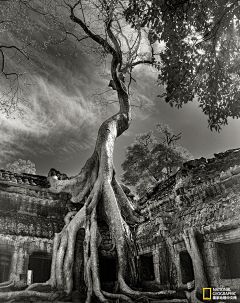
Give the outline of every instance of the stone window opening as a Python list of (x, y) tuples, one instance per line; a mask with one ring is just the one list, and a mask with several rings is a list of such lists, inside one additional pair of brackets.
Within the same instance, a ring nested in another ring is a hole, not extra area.
[(218, 243), (218, 254), (219, 258), (218, 263), (219, 261), (221, 279), (239, 279), (240, 277), (240, 242), (236, 242), (232, 243)]
[(187, 251), (181, 251), (179, 255), (180, 259), (180, 267), (182, 279), (182, 283), (185, 284), (194, 280), (194, 273), (192, 261), (191, 257)]
[(153, 261), (153, 257), (152, 253), (147, 253), (149, 254), (144, 254), (139, 256), (140, 264), (139, 270), (140, 274), (140, 281), (153, 281), (155, 280), (154, 265)]
[(0, 283), (4, 282), (9, 280), (10, 270), (11, 260), (11, 256), (7, 254), (1, 253), (0, 254)]
[(28, 270), (32, 270), (32, 283), (40, 283), (45, 282), (50, 278), (51, 270), (51, 257), (48, 253), (40, 252), (35, 252), (29, 256), (29, 259)]

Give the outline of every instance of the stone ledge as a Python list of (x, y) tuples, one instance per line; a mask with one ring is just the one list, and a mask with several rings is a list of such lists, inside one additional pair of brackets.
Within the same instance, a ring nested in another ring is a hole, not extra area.
[(20, 185), (25, 186), (30, 186), (34, 187), (36, 186), (45, 188), (49, 188), (50, 186), (49, 181), (48, 183), (47, 177), (38, 175), (29, 174), (25, 173), (19, 174), (8, 171), (1, 169), (0, 172), (0, 181), (1, 183), (10, 182), (8, 183), (12, 185), (15, 184), (18, 186)]

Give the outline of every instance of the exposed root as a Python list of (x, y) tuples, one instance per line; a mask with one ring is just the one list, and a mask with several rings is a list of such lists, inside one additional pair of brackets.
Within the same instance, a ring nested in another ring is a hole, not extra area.
[(56, 271), (55, 271), (57, 255), (57, 250), (59, 246), (60, 240), (60, 233), (56, 233), (54, 238), (53, 245), (52, 262), (51, 266), (51, 270), (50, 279), (44, 283), (36, 283), (29, 285), (27, 289), (24, 291), (38, 291), (40, 290), (44, 292), (44, 291), (46, 292), (50, 290), (51, 291), (55, 288), (57, 284), (56, 279)]
[(57, 250), (59, 246), (60, 240), (60, 234), (58, 233), (56, 233), (54, 238), (53, 245), (52, 261), (51, 268), (51, 273), (49, 281), (46, 282), (53, 286), (51, 287), (56, 287), (56, 271), (55, 271), (57, 255)]
[[(103, 185), (103, 193), (104, 209), (108, 220), (108, 224), (111, 230), (111, 233), (115, 240), (119, 266), (118, 271), (118, 282), (120, 287), (120, 291), (125, 295), (129, 297), (137, 299), (142, 296), (147, 296), (151, 298), (155, 298), (159, 299), (164, 298), (176, 298), (176, 291), (162, 291), (154, 293), (155, 292), (144, 292), (136, 291), (132, 289), (126, 284), (125, 279), (130, 277), (129, 282), (134, 284), (136, 275), (136, 267), (134, 261), (134, 257), (136, 256), (136, 252), (135, 247), (133, 243), (131, 233), (129, 227), (123, 219), (121, 214), (119, 205), (117, 202), (115, 194), (111, 185), (107, 181)], [(117, 187), (115, 181), (115, 188)], [(132, 210), (130, 214), (131, 216)]]
[(68, 225), (72, 219), (77, 213), (77, 211), (71, 211), (69, 212), (68, 212), (64, 219), (65, 226), (66, 225)]
[(0, 283), (0, 287), (7, 286), (15, 282), (13, 280), (9, 280), (9, 281), (2, 282)]
[(103, 194), (104, 210), (106, 214), (107, 220), (110, 230), (112, 236), (116, 245), (116, 249), (118, 258), (119, 270), (120, 275), (127, 279), (131, 285), (136, 283), (137, 275), (135, 260), (135, 257), (137, 254), (135, 246), (133, 242), (132, 235), (129, 227), (123, 219), (113, 190), (111, 186), (108, 182), (105, 182), (103, 186)]
[(203, 288), (208, 286), (208, 285), (205, 273), (203, 261), (197, 242), (195, 234), (193, 228), (191, 228), (184, 231), (183, 235), (182, 235), (188, 252), (191, 257), (193, 265), (194, 275), (195, 282), (194, 280), (195, 287), (193, 291), (191, 292), (186, 292), (187, 296), (191, 298), (191, 302), (193, 303), (197, 303), (203, 301)]
[(135, 212), (135, 210), (132, 204), (128, 199), (123, 190), (115, 178), (116, 177), (113, 177), (112, 186), (113, 189), (115, 194), (116, 199), (122, 214), (126, 220), (127, 223), (130, 224), (143, 223), (146, 219)]
[(55, 234), (53, 249), (51, 271), (51, 275), (49, 280), (45, 283), (36, 283), (29, 286), (26, 290), (31, 290), (38, 289), (45, 290), (43, 289), (49, 290), (49, 286), (53, 290), (55, 287), (58, 291), (65, 292), (68, 296), (71, 292), (73, 287), (73, 282), (72, 277), (73, 273), (74, 253), (75, 246), (76, 240), (76, 236), (79, 229), (85, 227), (85, 219), (86, 215), (85, 213), (86, 209), (84, 206), (74, 217), (69, 223), (65, 225), (61, 233)]
[(133, 303), (133, 301), (128, 297), (122, 294), (114, 294), (103, 291), (102, 290), (103, 295), (107, 298), (117, 300), (119, 300), (123, 302)]
[(99, 270), (98, 266), (99, 262), (98, 257), (98, 248), (97, 244), (98, 232), (97, 221), (96, 208), (95, 208), (91, 216), (91, 233), (90, 231), (91, 237), (90, 247), (91, 253), (91, 269), (93, 281), (93, 289), (94, 293), (101, 303), (102, 302), (108, 302), (103, 295), (101, 290), (99, 274)]
[(15, 281), (11, 280), (9, 281), (7, 281), (0, 283), (0, 291), (3, 290), (5, 290), (9, 288), (10, 289), (13, 285), (14, 287)]
[(72, 273), (73, 275), (74, 252), (76, 240), (77, 233), (79, 229), (85, 227), (86, 209), (84, 206), (80, 210), (69, 223), (69, 224), (65, 226), (60, 234), (59, 244), (55, 246), (56, 252), (55, 270), (53, 267), (53, 272), (55, 272), (56, 278), (56, 284), (57, 288), (62, 290), (69, 294), (71, 293), (73, 286)]
[(71, 194), (71, 203), (79, 203), (83, 202), (85, 198), (89, 195), (89, 193), (93, 187), (98, 176), (98, 168), (99, 164), (98, 157), (96, 151), (94, 151), (93, 155), (89, 158), (85, 165), (79, 174), (73, 178), (66, 180), (60, 180), (50, 172), (48, 176), (48, 179), (51, 185), (51, 191), (56, 193), (65, 192)]
[(4, 292), (0, 292), (0, 301), (3, 302), (15, 300), (22, 300), (26, 299), (27, 300), (35, 300), (40, 299), (38, 300), (53, 301), (59, 297), (59, 293), (56, 292), (52, 293), (50, 292), (46, 293), (28, 290), (23, 290), (25, 291)]
[(91, 300), (93, 286), (92, 286), (91, 267), (91, 257), (89, 256), (90, 242), (90, 223), (88, 220), (86, 223), (85, 231), (84, 250), (84, 279), (87, 286), (87, 301), (85, 302), (90, 302)]
[(154, 299), (164, 299), (168, 298), (169, 299), (178, 297), (177, 292), (173, 290), (166, 290), (155, 292), (147, 292), (137, 291), (130, 288), (126, 283), (123, 278), (124, 277), (119, 276), (118, 279), (120, 286), (120, 288), (121, 292), (128, 296), (132, 298), (138, 299), (140, 297), (144, 297), (142, 296), (148, 297)]
[[(90, 303), (94, 295), (101, 302), (106, 303), (110, 300), (116, 300), (124, 302), (133, 303), (132, 299), (137, 299), (141, 297), (146, 297), (158, 299), (174, 298), (178, 297), (176, 291), (144, 292), (133, 290), (127, 285), (126, 280), (131, 284), (135, 283), (136, 279), (136, 266), (135, 262), (136, 250), (129, 227), (123, 218), (121, 211), (123, 211), (126, 216), (130, 221), (137, 220), (142, 221), (142, 218), (135, 216), (134, 210), (129, 206), (123, 208), (123, 203), (118, 202), (123, 198), (124, 194), (116, 180), (113, 180), (114, 188), (108, 180), (101, 181), (97, 179), (83, 207), (77, 213), (70, 212), (65, 219), (66, 224), (60, 234), (55, 234), (51, 272), (51, 278), (45, 283), (37, 283), (30, 286), (24, 291), (20, 292), (14, 292), (1, 294), (5, 300), (17, 298), (19, 299), (32, 297), (43, 300), (52, 300), (61, 296), (71, 294), (73, 287), (73, 275), (74, 253), (77, 235), (80, 228), (85, 228), (84, 251), (84, 276), (87, 287), (87, 296), (86, 303)], [(103, 211), (112, 236), (113, 243), (117, 253), (118, 267), (118, 283), (121, 294), (112, 294), (102, 291), (99, 274), (99, 268), (98, 249), (100, 242), (100, 234), (98, 229), (97, 212), (98, 201), (102, 201)], [(126, 199), (122, 200), (127, 203)]]
[[(178, 297), (177, 291), (144, 292), (132, 290), (130, 286), (135, 284), (137, 280), (137, 272), (136, 259), (137, 253), (130, 228), (128, 224), (140, 224), (146, 219), (136, 213), (133, 206), (114, 177), (114, 171), (112, 157), (114, 144), (116, 137), (127, 128), (129, 121), (129, 115), (121, 112), (106, 120), (101, 126), (99, 132), (95, 150), (92, 157), (89, 159), (79, 175), (69, 180), (57, 180), (56, 176), (48, 178), (51, 184), (53, 192), (66, 192), (71, 194), (71, 201), (85, 204), (78, 212), (74, 211), (70, 211), (65, 218), (65, 225), (63, 229), (60, 233), (55, 235), (54, 241), (51, 274), (50, 280), (45, 283), (39, 283), (31, 285), (25, 291), (8, 293), (0, 293), (0, 299), (10, 300), (34, 297), (41, 300), (50, 301), (65, 295), (69, 296), (73, 289), (73, 272), (74, 256), (77, 234), (80, 228), (85, 228), (85, 236), (83, 244), (84, 248), (83, 259), (84, 257), (84, 278), (87, 288), (87, 296), (86, 303), (90, 303), (93, 297), (97, 298), (100, 302), (106, 303), (110, 300), (114, 300), (132, 303), (132, 299), (137, 299), (143, 297), (159, 299), (174, 298)], [(101, 201), (101, 214), (108, 225), (112, 238), (113, 246), (116, 250), (118, 265), (118, 273), (117, 280), (121, 294), (112, 294), (102, 291), (99, 274), (99, 264), (98, 249), (101, 239), (98, 227), (98, 205)]]

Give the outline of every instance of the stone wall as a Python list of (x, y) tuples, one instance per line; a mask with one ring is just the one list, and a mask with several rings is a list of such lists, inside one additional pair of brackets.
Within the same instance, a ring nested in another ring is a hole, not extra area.
[[(191, 258), (188, 253), (183, 238), (183, 232), (190, 228), (194, 229), (197, 237), (197, 241), (203, 260), (208, 282), (207, 287), (228, 287), (240, 293), (240, 266), (235, 266), (234, 262), (240, 264), (238, 255), (230, 251), (240, 251), (240, 150), (231, 150), (224, 153), (216, 154), (214, 158), (207, 160), (203, 158), (189, 161), (182, 166), (177, 173), (164, 182), (161, 182), (138, 201), (139, 211), (150, 219), (134, 228), (134, 236), (138, 253), (138, 262), (141, 267), (141, 259), (152, 263), (154, 278), (150, 277), (148, 282), (153, 290), (178, 288), (182, 284), (191, 284), (194, 277)], [(54, 194), (49, 191), (49, 185), (46, 177), (26, 174), (18, 175), (4, 171), (0, 171), (0, 264), (9, 262), (9, 279), (15, 280), (18, 287), (24, 287), (27, 282), (27, 274), (29, 267), (29, 260), (34, 253), (45, 254), (45, 257), (51, 257), (53, 236), (63, 228), (63, 220), (70, 197), (66, 194)], [(102, 241), (99, 249), (100, 263), (100, 271), (104, 272), (104, 262), (115, 267), (116, 254), (109, 230), (106, 224), (99, 222)], [(83, 278), (83, 265), (79, 257), (74, 273), (75, 289), (84, 287)], [(82, 247), (84, 238), (84, 231), (80, 231), (78, 237), (76, 248), (81, 256), (83, 253)], [(114, 277), (114, 271), (110, 274)], [(110, 282), (106, 278), (106, 284)]]
[[(178, 172), (166, 181), (159, 184), (139, 200), (139, 208), (142, 214), (147, 215), (150, 219), (138, 227), (135, 235), (139, 254), (143, 255), (150, 252), (153, 256), (156, 282), (163, 283), (174, 288), (182, 284), (181, 253), (187, 251), (182, 237), (183, 231), (191, 228), (195, 230), (199, 247), (203, 258), (208, 280), (211, 287), (229, 287), (240, 292), (240, 269), (230, 269), (234, 266), (228, 258), (228, 251), (240, 249), (240, 149), (218, 154), (212, 159), (207, 160), (203, 158), (190, 161), (184, 164)], [(234, 254), (230, 257), (240, 264), (239, 259)], [(166, 263), (168, 267), (166, 275)]]
[(46, 258), (51, 259), (52, 247), (52, 241), (55, 233), (60, 232), (63, 226), (63, 219), (66, 212), (65, 206), (69, 198), (67, 194), (54, 194), (49, 191), (49, 185), (46, 177), (27, 174), (13, 174), (9, 172), (1, 170), (0, 173), (0, 265), (5, 272), (0, 277), (2, 280), (6, 280), (7, 275), (9, 280), (14, 280), (17, 287), (22, 287), (26, 285), (29, 259), (34, 253), (42, 254)]

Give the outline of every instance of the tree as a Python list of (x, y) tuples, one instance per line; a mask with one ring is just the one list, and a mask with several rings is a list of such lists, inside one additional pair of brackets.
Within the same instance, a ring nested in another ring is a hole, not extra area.
[(157, 129), (163, 136), (159, 142), (153, 134), (153, 130), (146, 133), (137, 135), (134, 140), (134, 143), (124, 149), (126, 158), (122, 165), (124, 172), (122, 176), (122, 182), (128, 185), (136, 186), (136, 191), (139, 196), (143, 195), (147, 190), (158, 182), (164, 180), (177, 170), (182, 164), (191, 158), (191, 156), (187, 150), (176, 142), (181, 138), (181, 134), (175, 135), (168, 125), (157, 124)]
[[(29, 10), (28, 5), (29, 1), (17, 1), (5, 0), (0, 2), (0, 27), (1, 31), (0, 40), (0, 85), (1, 89), (0, 98), (0, 109), (8, 118), (15, 110), (20, 110), (19, 103), (27, 103), (26, 92), (33, 80), (28, 77), (29, 72), (26, 72), (26, 66), (30, 66), (35, 58), (34, 55), (34, 47), (41, 47), (33, 38), (33, 32), (37, 28), (35, 23), (29, 16)], [(28, 33), (26, 36), (26, 30)]]
[[(141, 29), (132, 31), (131, 35), (127, 37), (126, 33), (128, 29), (124, 23), (124, 12), (125, 2), (109, 0), (91, 1), (81, 1), (55, 2), (58, 8), (68, 10), (72, 24), (78, 26), (78, 32), (73, 32), (80, 42), (83, 38), (89, 39), (91, 44), (110, 60), (111, 84), (116, 93), (120, 108), (118, 113), (109, 118), (100, 126), (94, 152), (79, 174), (73, 178), (60, 180), (53, 169), (48, 176), (52, 192), (58, 193), (62, 192), (71, 193), (71, 203), (81, 203), (85, 205), (78, 211), (70, 211), (65, 218), (65, 225), (61, 233), (55, 235), (53, 248), (52, 267), (50, 280), (40, 285), (31, 285), (28, 289), (21, 291), (0, 293), (0, 300), (10, 300), (28, 298), (51, 300), (63, 295), (71, 295), (73, 284), (74, 251), (77, 233), (81, 227), (85, 229), (84, 252), (84, 260), (85, 280), (87, 287), (87, 297), (86, 302), (91, 302), (93, 295), (101, 302), (109, 302), (109, 299), (120, 300), (127, 302), (132, 302), (132, 298), (142, 297), (143, 293), (132, 289), (129, 285), (135, 285), (137, 274), (135, 260), (136, 248), (132, 239), (131, 230), (129, 225), (144, 222), (145, 218), (141, 216), (136, 212), (116, 179), (113, 163), (113, 150), (115, 140), (129, 127), (131, 120), (131, 109), (129, 92), (125, 77), (127, 73), (131, 74), (134, 67), (140, 64), (152, 64), (151, 54), (140, 54), (140, 47), (142, 40)], [(108, 224), (117, 255), (118, 267), (118, 294), (112, 294), (102, 291), (99, 275), (98, 246), (100, 241), (98, 226), (98, 221), (100, 217)], [(176, 291), (169, 290), (154, 293), (148, 292), (144, 295), (156, 298), (177, 297)], [(41, 287), (42, 291), (45, 287), (45, 292), (37, 291)], [(51, 292), (47, 293), (50, 287)]]
[(8, 163), (6, 166), (7, 170), (12, 171), (10, 172), (21, 174), (21, 173), (36, 174), (36, 171), (35, 164), (29, 160), (25, 160), (20, 159), (12, 163)]
[(31, 91), (37, 84), (36, 75), (38, 75), (39, 67), (45, 68), (44, 62), (45, 56), (50, 47), (55, 47), (55, 52), (59, 52), (62, 45), (68, 45), (74, 49), (73, 41), (66, 38), (74, 33), (70, 33), (69, 29), (73, 30), (72, 21), (68, 18), (63, 19), (63, 15), (60, 11), (61, 4), (57, 5), (57, 1), (48, 1), (44, 0), (40, 2), (33, 0), (0, 0), (0, 64), (0, 109), (9, 119), (16, 112), (22, 115), (24, 112), (23, 105), (31, 107), (31, 100), (27, 97)]
[[(177, 298), (179, 294), (177, 290), (170, 290), (155, 292), (143, 292), (135, 290), (131, 287), (136, 282), (137, 272), (135, 261), (136, 249), (133, 240), (130, 226), (143, 222), (147, 219), (137, 213), (116, 179), (113, 161), (113, 152), (115, 140), (128, 129), (131, 122), (131, 97), (129, 88), (132, 78), (132, 72), (137, 65), (144, 64), (155, 64), (154, 49), (150, 43), (141, 54), (141, 48), (145, 34), (141, 27), (131, 29), (125, 22), (124, 16), (127, 1), (113, 0), (47, 1), (41, 6), (41, 1), (18, 1), (24, 3), (36, 13), (40, 13), (60, 26), (63, 19), (70, 15), (71, 33), (76, 42), (89, 41), (89, 45), (111, 64), (109, 70), (112, 77), (110, 85), (116, 93), (116, 97), (119, 103), (119, 111), (102, 123), (99, 129), (94, 152), (77, 176), (70, 178), (63, 177), (53, 169), (49, 172), (50, 191), (57, 193), (63, 192), (71, 194), (71, 202), (84, 205), (79, 211), (70, 211), (64, 219), (65, 225), (62, 231), (54, 237), (51, 276), (47, 282), (42, 284), (33, 284), (23, 291), (1, 292), (0, 299), (4, 301), (10, 301), (27, 299), (36, 300), (52, 301), (56, 299), (71, 295), (73, 286), (74, 251), (77, 233), (81, 228), (85, 228), (84, 253), (84, 261), (85, 280), (87, 288), (87, 303), (91, 302), (93, 295), (101, 302), (108, 302), (112, 300), (130, 302), (143, 296), (154, 298)], [(100, 217), (109, 227), (117, 255), (118, 268), (117, 275), (118, 292), (114, 294), (109, 293), (102, 290), (99, 275), (98, 247), (100, 240), (98, 224)], [(195, 282), (201, 289), (202, 273), (199, 269), (199, 277)], [(53, 5), (45, 11), (45, 3)], [(201, 268), (201, 263), (196, 262), (196, 269)], [(62, 30), (66, 35), (66, 26)]]
[(240, 28), (239, 24), (240, 2), (235, 0), (226, 1), (222, 0), (210, 1), (205, 0), (197, 1), (188, 0), (180, 1), (171, 0), (167, 1), (141, 1), (130, 0), (126, 13), (126, 17), (133, 27), (148, 27), (148, 40), (152, 43), (158, 41), (164, 45), (163, 49), (155, 63), (159, 71), (158, 82), (166, 86), (165, 99), (170, 105), (179, 107), (197, 97), (199, 106), (208, 117), (208, 122), (211, 129), (220, 130), (221, 126), (227, 123), (227, 117), (237, 118), (240, 116), (239, 71), (239, 56)]

